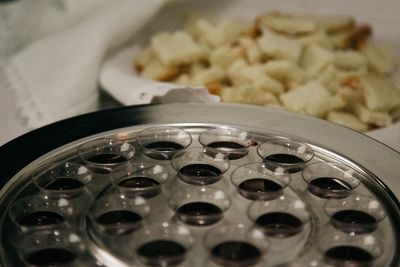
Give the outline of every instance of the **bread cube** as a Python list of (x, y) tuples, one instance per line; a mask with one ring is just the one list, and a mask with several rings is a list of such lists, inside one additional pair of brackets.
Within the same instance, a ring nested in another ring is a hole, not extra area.
[(313, 81), (294, 89), (289, 92), (280, 95), (280, 99), (285, 107), (289, 110), (293, 111), (307, 114), (313, 116), (319, 117), (323, 117), (330, 111), (334, 109), (338, 109), (343, 107), (345, 103), (343, 99), (337, 96), (333, 96), (326, 88), (319, 83)]
[(388, 126), (392, 124), (392, 118), (388, 112), (371, 111), (365, 106), (359, 103), (358, 103), (354, 105), (354, 112), (359, 118), (362, 122), (375, 125), (377, 126), (384, 127)]
[(277, 34), (267, 30), (263, 32), (262, 36), (257, 39), (258, 44), (261, 50), (266, 56), (270, 58), (281, 59), (287, 59), (292, 61), (298, 64), (302, 51), (302, 46), (298, 40), (282, 35)]
[(352, 129), (357, 131), (364, 132), (368, 130), (368, 125), (362, 122), (354, 115), (350, 113), (337, 111), (330, 111), (328, 115), (327, 116), (327, 120), (341, 125)]
[(205, 58), (206, 52), (200, 45), (196, 43), (190, 35), (182, 31), (178, 31), (173, 33), (161, 33), (154, 36), (151, 40), (151, 48), (154, 52), (157, 58), (165, 65), (174, 66), (191, 63), (201, 59)]
[(195, 85), (203, 85), (207, 86), (211, 84), (214, 84), (219, 83), (223, 80), (225, 76), (224, 72), (221, 67), (215, 66), (211, 66), (211, 67), (198, 72), (193, 76), (192, 83)]
[(316, 31), (317, 27), (315, 22), (306, 18), (297, 17), (290, 15), (277, 12), (267, 12), (258, 17), (257, 21), (259, 26), (266, 27), (271, 30), (280, 33), (291, 35), (299, 35), (310, 34)]
[(306, 48), (303, 56), (301, 61), (301, 65), (305, 70), (311, 77), (314, 77), (321, 73), (326, 67), (334, 62), (335, 58), (334, 54), (333, 52), (322, 47), (316, 44), (313, 44)]
[(243, 58), (243, 51), (241, 47), (235, 46), (237, 47), (232, 47), (229, 45), (226, 45), (222, 46), (212, 50), (209, 55), (209, 61), (212, 66), (218, 66), (222, 68), (226, 68), (235, 61), (239, 59)]
[(368, 61), (368, 66), (369, 64), (370, 69), (378, 73), (385, 74), (390, 74), (396, 69), (397, 65), (397, 59), (394, 54), (391, 48), (387, 46), (374, 44), (370, 42), (361, 45), (360, 49), (365, 55)]
[(249, 63), (253, 64), (261, 62), (263, 56), (261, 51), (256, 41), (253, 39), (249, 37), (243, 37), (239, 38), (239, 44), (240, 46), (243, 50), (247, 60)]
[(301, 68), (296, 64), (291, 61), (285, 60), (271, 60), (262, 65), (263, 69), (268, 75), (277, 80), (285, 84), (289, 83), (293, 83), (302, 84), (307, 80), (307, 76)]
[(354, 70), (364, 68), (367, 66), (367, 59), (361, 52), (353, 50), (345, 50), (343, 51), (336, 51), (335, 54), (335, 60), (334, 62), (337, 67), (346, 70)]

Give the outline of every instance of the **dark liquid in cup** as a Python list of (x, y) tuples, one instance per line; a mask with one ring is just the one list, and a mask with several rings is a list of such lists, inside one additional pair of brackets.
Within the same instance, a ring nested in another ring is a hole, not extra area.
[(263, 200), (272, 199), (276, 198), (281, 195), (282, 186), (272, 180), (260, 178), (253, 178), (245, 181), (239, 184), (238, 189), (239, 192), (242, 196), (251, 200)]
[(257, 264), (260, 262), (262, 255), (261, 251), (253, 245), (249, 243), (241, 241), (228, 241), (221, 243), (212, 248), (211, 253), (212, 260), (221, 266), (227, 267), (230, 266), (252, 266)]
[(137, 252), (141, 260), (145, 265), (150, 266), (172, 266), (177, 265), (184, 261), (185, 258), (186, 248), (178, 243), (174, 241), (164, 240), (155, 240), (144, 244), (137, 249)]
[(217, 182), (220, 178), (221, 173), (222, 174), (221, 170), (216, 167), (213, 166), (208, 164), (190, 164), (183, 167), (179, 170), (179, 172), (181, 179), (188, 183), (193, 184), (202, 184), (204, 185), (213, 183)]
[(236, 142), (228, 141), (218, 141), (208, 144), (207, 147), (208, 147), (216, 149), (226, 154), (229, 159), (232, 160), (238, 159), (243, 157), (247, 155), (248, 152), (243, 145)]
[(167, 160), (171, 159), (174, 153), (175, 152), (184, 148), (184, 146), (178, 143), (170, 141), (160, 141), (156, 142), (153, 142), (146, 145), (144, 148), (154, 150), (146, 153), (149, 157), (150, 157), (154, 159), (161, 160)]
[(82, 182), (76, 179), (70, 178), (59, 178), (54, 180), (53, 180), (46, 184), (44, 188), (50, 190), (64, 191), (65, 190), (72, 190), (82, 188), (85, 184)]
[(47, 248), (45, 249), (39, 250), (31, 253), (24, 257), (25, 261), (29, 264), (35, 266), (46, 266), (46, 267), (71, 263), (77, 258), (77, 255), (70, 251), (66, 249), (58, 248)]
[(205, 226), (213, 224), (219, 221), (223, 218), (223, 213), (221, 209), (215, 205), (210, 203), (204, 202), (194, 202), (185, 204), (178, 208), (177, 215), (178, 219), (186, 223), (186, 224), (200, 226)]
[(341, 180), (336, 178), (326, 177), (319, 177), (309, 182), (309, 184), (308, 188), (311, 193), (319, 197), (324, 198), (343, 198), (348, 196), (349, 195), (352, 188), (347, 182)]
[(127, 158), (124, 157), (120, 155), (112, 153), (104, 153), (102, 154), (95, 155), (93, 156), (88, 158), (87, 161), (97, 164), (116, 164), (121, 163), (127, 161)]
[(302, 170), (302, 167), (290, 166), (286, 166), (289, 165), (301, 164), (305, 162), (303, 159), (294, 155), (282, 153), (275, 153), (277, 154), (272, 154), (265, 157), (265, 159), (267, 162), (266, 167), (271, 170), (273, 170), (281, 164), (284, 164), (284, 168), (290, 173), (294, 173), (298, 172)]
[(115, 210), (111, 211), (101, 214), (98, 218), (97, 216), (96, 222), (103, 226), (102, 232), (103, 231), (110, 234), (124, 234), (135, 230), (140, 227), (143, 217), (138, 213), (126, 210)]
[(332, 248), (325, 252), (325, 258), (329, 263), (333, 263), (335, 267), (336, 266), (344, 267), (348, 266), (355, 267), (367, 267), (371, 266), (373, 260), (373, 256), (368, 252), (361, 248), (356, 247), (352, 246), (338, 246)]
[(43, 226), (59, 224), (64, 222), (65, 218), (59, 214), (54, 212), (48, 211), (38, 211), (26, 215), (19, 219), (18, 223), (24, 226)]
[(378, 223), (376, 219), (372, 216), (365, 212), (357, 210), (343, 210), (337, 212), (333, 214), (331, 218), (332, 220), (332, 224), (337, 228), (342, 230), (346, 232), (353, 232), (357, 234), (369, 233), (375, 231)]
[(160, 186), (160, 183), (154, 179), (146, 177), (131, 177), (123, 180), (118, 183), (118, 186), (131, 189), (137, 189), (137, 191), (132, 192), (133, 194), (142, 196), (146, 198), (150, 198), (155, 196), (159, 194), (161, 190)]
[(293, 236), (301, 232), (303, 228), (302, 222), (296, 217), (288, 213), (280, 212), (270, 212), (272, 213), (267, 213), (258, 217), (256, 221), (256, 225), (262, 228), (265, 235), (277, 238), (284, 238)]

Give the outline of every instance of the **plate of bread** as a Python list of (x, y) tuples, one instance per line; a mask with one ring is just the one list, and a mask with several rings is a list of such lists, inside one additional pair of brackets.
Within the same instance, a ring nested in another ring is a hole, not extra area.
[(396, 149), (400, 149), (400, 95), (398, 61), (400, 50), (400, 33), (395, 29), (400, 21), (395, 11), (400, 9), (400, 4), (395, 1), (378, 2), (374, 1), (316, 1), (308, 0), (262, 1), (252, 0), (248, 1), (200, 1), (172, 1), (124, 48), (109, 57), (104, 63), (100, 73), (100, 83), (103, 89), (125, 105), (142, 104), (158, 101), (197, 101), (238, 103), (255, 105), (301, 113), (330, 121), (370, 135)]

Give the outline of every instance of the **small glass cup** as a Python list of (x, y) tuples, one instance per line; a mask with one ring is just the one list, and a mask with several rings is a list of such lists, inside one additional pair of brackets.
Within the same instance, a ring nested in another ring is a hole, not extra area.
[(283, 191), (289, 184), (291, 180), (291, 175), (283, 169), (275, 169), (276, 173), (267, 168), (265, 163), (249, 163), (234, 170), (231, 175), (231, 181), (236, 187), (240, 195), (251, 200), (269, 200), (277, 198), (282, 195)]
[(230, 164), (229, 160), (226, 155), (218, 151), (205, 148), (190, 148), (177, 152), (171, 160), (172, 167), (177, 171), (179, 177), (183, 182), (194, 185), (206, 185), (218, 182), (229, 168)]
[(66, 227), (70, 219), (73, 214), (74, 210), (70, 202), (66, 199), (61, 198), (57, 200), (45, 198), (44, 196), (38, 195), (33, 196), (28, 196), (23, 198), (17, 199), (9, 209), (9, 216), (12, 222), (16, 225), (18, 230), (24, 233), (32, 231), (44, 230), (54, 228)]
[(361, 183), (362, 175), (353, 169), (345, 165), (338, 163), (321, 162), (319, 163), (314, 163), (309, 165), (303, 170), (302, 175), (303, 179), (307, 182), (309, 192), (318, 197), (327, 199), (334, 198), (338, 199), (347, 197)]
[(210, 187), (202, 187), (198, 189), (186, 189), (175, 192), (169, 200), (169, 205), (176, 213), (176, 217), (181, 221), (192, 226), (208, 226), (217, 223), (223, 219), (223, 213), (231, 206), (231, 201), (228, 195), (223, 191), (219, 189)]
[(271, 238), (289, 238), (298, 235), (303, 232), (305, 226), (310, 220), (311, 215), (307, 208), (306, 204), (301, 200), (297, 198), (286, 196), (282, 196), (276, 199), (268, 201), (258, 201), (253, 203), (249, 206), (248, 213), (249, 218), (256, 224), (254, 225), (267, 236)]
[(65, 266), (69, 267), (80, 266), (87, 266), (82, 264), (81, 259), (85, 249), (84, 243), (79, 235), (67, 229), (65, 230), (38, 231), (27, 234), (16, 244), (17, 251), (21, 259), (26, 266)]
[(167, 222), (146, 226), (138, 232), (133, 240), (133, 245), (136, 257), (139, 262), (146, 266), (157, 266), (161, 267), (174, 266), (184, 263), (187, 259), (186, 256), (193, 246), (195, 240), (189, 229), (183, 226)]
[(275, 170), (277, 168), (283, 168), (289, 172), (292, 173), (300, 172), (314, 157), (314, 152), (311, 147), (304, 143), (288, 139), (274, 139), (265, 142), (260, 145), (257, 149), (257, 153), (263, 160), (266, 164), (267, 168), (271, 170)]
[(317, 238), (317, 247), (322, 255), (325, 263), (330, 264), (333, 266), (345, 267), (349, 266), (362, 267), (368, 267), (373, 266), (374, 262), (383, 254), (383, 246), (376, 236), (371, 234), (359, 235), (354, 235), (346, 233), (345, 232), (327, 227), (326, 231), (322, 231)]
[(78, 153), (81, 158), (85, 164), (87, 166), (97, 173), (108, 173), (115, 167), (119, 165), (127, 162), (131, 160), (135, 154), (135, 150), (133, 146), (128, 143), (124, 141), (114, 139), (104, 138), (92, 140), (81, 145), (78, 149)]
[(235, 224), (233, 225), (224, 225), (214, 228), (207, 233), (204, 238), (204, 244), (209, 252), (211, 261), (215, 262), (219, 266), (227, 267), (234, 266), (258, 266), (263, 260), (263, 258), (269, 248), (269, 243), (262, 232), (257, 229), (247, 227), (243, 224)]
[(386, 216), (386, 212), (382, 205), (375, 199), (371, 197), (360, 195), (351, 195), (342, 199), (331, 199), (327, 201), (324, 208), (325, 212), (330, 218), (332, 225), (337, 229), (348, 233), (361, 234), (372, 233), (377, 229), (379, 224)]
[(230, 160), (234, 160), (242, 158), (248, 154), (248, 147), (257, 145), (257, 143), (251, 134), (247, 131), (237, 128), (227, 127), (222, 128), (218, 128), (210, 129), (201, 133), (199, 136), (199, 141), (204, 147), (214, 149), (219, 151), (227, 155)]
[(86, 167), (80, 164), (69, 162), (66, 162), (53, 166), (43, 172), (38, 174), (33, 177), (33, 182), (40, 190), (43, 194), (51, 198), (71, 198), (76, 197), (83, 194), (87, 191), (87, 187), (88, 183), (92, 181), (92, 172)]
[(150, 212), (150, 207), (144, 198), (139, 196), (134, 198), (126, 198), (120, 194), (112, 193), (101, 197), (93, 202), (89, 212), (89, 217), (91, 224), (98, 233), (103, 233), (113, 235), (129, 234), (143, 226), (143, 221)]
[(190, 134), (184, 130), (179, 128), (173, 127), (151, 127), (143, 130), (138, 134), (136, 139), (144, 154), (153, 159), (160, 160), (170, 160), (175, 153), (190, 146), (192, 142), (192, 138)]
[(159, 195), (161, 192), (163, 183), (168, 180), (169, 174), (168, 169), (162, 165), (149, 162), (133, 162), (135, 163), (130, 163), (119, 166), (112, 170), (110, 174), (110, 178), (113, 186), (117, 188), (119, 192), (127, 197), (132, 197), (141, 196), (145, 198), (150, 198)]

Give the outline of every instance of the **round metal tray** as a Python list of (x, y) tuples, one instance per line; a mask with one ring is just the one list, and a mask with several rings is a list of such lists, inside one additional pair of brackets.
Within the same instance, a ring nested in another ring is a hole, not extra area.
[[(400, 170), (400, 154), (378, 142), (366, 136), (343, 127), (310, 117), (282, 111), (242, 105), (200, 104), (171, 104), (166, 105), (139, 106), (102, 111), (80, 116), (66, 120), (38, 129), (16, 139), (0, 147), (0, 164), (2, 168), (0, 184), (2, 188), (0, 192), (0, 208), (2, 212), (0, 222), (4, 222), (9, 204), (16, 198), (16, 193), (22, 191), (25, 185), (30, 182), (28, 174), (41, 164), (59, 158), (65, 158), (72, 148), (87, 141), (100, 137), (116, 137), (126, 139), (132, 139), (139, 130), (154, 125), (172, 125), (190, 130), (195, 136), (205, 129), (221, 125), (237, 126), (252, 132), (264, 135), (290, 138), (302, 141), (313, 146), (320, 156), (347, 164), (368, 177), (363, 183), (385, 206), (393, 226), (400, 222), (400, 205), (398, 199), (400, 195), (400, 184), (395, 180)], [(387, 266), (400, 266), (399, 246), (400, 236), (399, 230), (393, 227), (393, 244), (391, 259)], [(7, 266), (4, 262), (0, 261), (0, 266)], [(8, 249), (1, 249), (2, 254)], [(1, 254), (1, 259), (7, 258)]]

